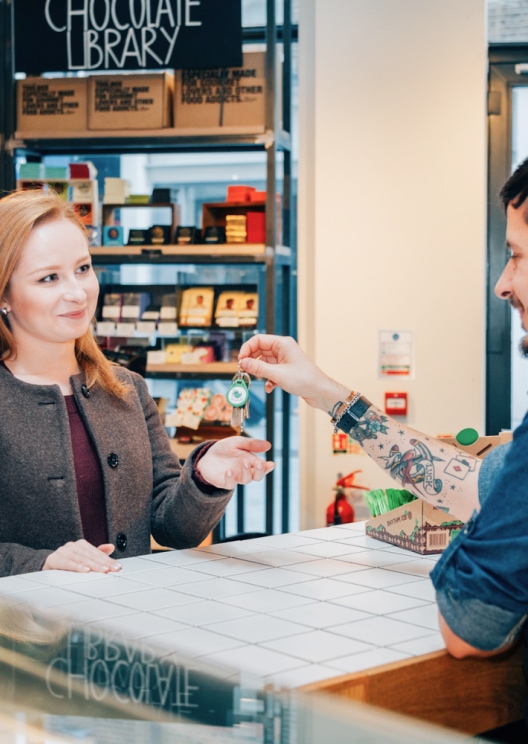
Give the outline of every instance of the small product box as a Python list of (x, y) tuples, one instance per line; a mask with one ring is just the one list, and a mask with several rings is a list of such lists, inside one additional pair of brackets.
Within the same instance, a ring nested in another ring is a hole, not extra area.
[(88, 79), (88, 129), (95, 130), (159, 129), (172, 126), (172, 104), (173, 74), (166, 72), (149, 74), (124, 74), (116, 76), (110, 75), (93, 76)]
[(128, 293), (124, 293), (122, 297), (121, 315), (121, 319), (125, 321), (137, 321), (146, 309), (150, 302), (150, 297), (149, 293), (143, 292), (132, 292)]
[(150, 229), (140, 228), (130, 228), (128, 238), (128, 245), (150, 245), (150, 237), (151, 239)]
[[(202, 128), (260, 126), (265, 127), (265, 96), (266, 92), (265, 69), (265, 52), (244, 52), (242, 67), (222, 69), (207, 69), (177, 70), (175, 78), (174, 103), (174, 127), (178, 129), (187, 128)], [(282, 100), (279, 93), (277, 100)]]
[(185, 245), (197, 243), (198, 231), (195, 226), (186, 226), (178, 225), (176, 228), (174, 241), (176, 245)]
[(161, 299), (161, 305), (159, 315), (159, 320), (163, 321), (167, 321), (176, 320), (177, 316), (176, 301), (176, 297), (175, 293), (170, 293), (168, 294), (164, 294)]
[(178, 332), (178, 324), (174, 321), (170, 321), (160, 320), (157, 326), (157, 330), (158, 336), (163, 337), (173, 337), (177, 336)]
[(426, 502), (417, 499), (368, 520), (365, 526), (367, 536), (422, 554), (433, 554), (442, 552), (462, 529), (464, 525), (461, 521), (442, 510), (432, 506)]
[(166, 245), (170, 244), (171, 236), (171, 225), (153, 225), (150, 229), (150, 243), (153, 245)]
[(248, 211), (247, 216), (247, 243), (265, 243), (266, 239), (266, 215), (264, 211)]
[(160, 350), (154, 349), (156, 350), (147, 350), (147, 365), (151, 365), (166, 364), (166, 355), (165, 350)]
[(87, 78), (42, 78), (36, 77), (17, 81), (17, 130), (22, 132), (45, 131), (85, 131), (87, 127)]
[(90, 203), (74, 203), (73, 206), (75, 212), (80, 221), (85, 225), (92, 225), (97, 222), (93, 210), (93, 205)]
[(105, 320), (97, 321), (96, 328), (96, 335), (102, 337), (111, 337), (116, 335), (116, 323), (113, 321)]
[(102, 309), (102, 318), (106, 320), (121, 321), (121, 311), (123, 296), (121, 293), (106, 293), (104, 296), (104, 303)]
[(233, 202), (237, 203), (242, 202), (250, 202), (252, 199), (252, 194), (256, 191), (255, 187), (245, 185), (237, 184), (235, 185), (228, 185), (227, 189), (226, 198), (226, 202)]
[(205, 244), (224, 244), (226, 241), (225, 227), (213, 225), (205, 227), (203, 233), (204, 237), (203, 239)]
[(103, 246), (117, 246), (121, 247), (124, 246), (124, 231), (122, 226), (103, 226)]

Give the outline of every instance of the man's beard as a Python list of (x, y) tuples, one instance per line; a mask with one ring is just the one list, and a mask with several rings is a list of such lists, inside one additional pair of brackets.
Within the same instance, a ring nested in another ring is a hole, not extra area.
[(528, 335), (525, 335), (521, 340), (519, 343), (519, 350), (522, 357), (527, 358), (528, 358)]
[[(528, 335), (524, 335), (521, 340), (518, 347), (520, 354), (523, 358), (528, 358)], [(522, 310), (524, 309), (522, 304), (514, 294), (508, 299), (509, 303), (513, 310)]]

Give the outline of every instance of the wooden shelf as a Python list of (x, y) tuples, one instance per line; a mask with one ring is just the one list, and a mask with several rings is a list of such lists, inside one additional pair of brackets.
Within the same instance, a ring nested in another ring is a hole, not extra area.
[(286, 246), (278, 246), (272, 248), (263, 244), (191, 244), (193, 245), (133, 246), (114, 247), (110, 246), (96, 246), (90, 248), (94, 265), (123, 264), (156, 264), (185, 263), (190, 264), (199, 263), (222, 264), (267, 264), (271, 261), (281, 264), (289, 264), (291, 257), (291, 249)]
[(183, 138), (190, 137), (194, 138), (251, 136), (257, 137), (267, 134), (263, 124), (254, 126), (239, 126), (200, 128), (196, 127), (190, 128), (171, 128), (173, 127), (150, 129), (108, 130), (81, 130), (77, 131), (33, 130), (28, 131), (20, 130), (15, 132), (15, 139), (20, 140), (57, 140), (61, 139), (72, 140), (112, 138), (116, 139), (139, 138), (150, 138), (154, 137), (161, 138)]
[(159, 246), (153, 245), (136, 246), (128, 245), (121, 247), (110, 246), (92, 247), (89, 251), (95, 256), (120, 255), (124, 258), (127, 254), (135, 256), (149, 255), (157, 252), (163, 255), (180, 256), (203, 256), (207, 255), (226, 256), (249, 255), (263, 255), (266, 251), (266, 244), (188, 244), (186, 245), (163, 245)]
[(6, 146), (9, 151), (37, 147), (41, 152), (52, 153), (78, 153), (85, 149), (91, 153), (102, 153), (110, 151), (117, 153), (144, 151), (154, 152), (187, 151), (199, 151), (213, 147), (218, 150), (231, 150), (241, 148), (261, 150), (275, 145), (277, 149), (287, 151), (291, 149), (291, 134), (283, 130), (271, 131), (260, 125), (201, 128), (165, 128), (159, 129), (111, 130), (54, 131), (48, 130), (38, 131), (16, 130), (13, 137), (6, 142)]
[(116, 257), (121, 261), (126, 261), (128, 257), (150, 258), (156, 255), (182, 257), (192, 260), (193, 258), (213, 256), (226, 259), (239, 258), (272, 256), (291, 257), (291, 251), (290, 247), (278, 245), (274, 249), (262, 243), (248, 244), (250, 243), (232, 244), (225, 243), (222, 244), (161, 245), (161, 246), (152, 245), (136, 246), (128, 245), (120, 247), (110, 246), (95, 246), (90, 248), (90, 253), (95, 257), (102, 257), (109, 256)]

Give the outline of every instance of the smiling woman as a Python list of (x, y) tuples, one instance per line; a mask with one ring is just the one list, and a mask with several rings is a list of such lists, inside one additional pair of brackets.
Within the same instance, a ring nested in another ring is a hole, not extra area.
[(98, 283), (91, 264), (86, 232), (70, 205), (55, 196), (24, 190), (0, 199), (0, 371), (2, 482), (0, 493), (0, 576), (44, 569), (109, 572), (121, 570), (117, 558), (149, 553), (151, 533), (159, 544), (176, 548), (197, 546), (220, 519), (236, 485), (262, 479), (274, 465), (258, 456), (270, 448), (267, 442), (238, 437), (200, 444), (188, 457), (183, 467), (172, 450), (155, 404), (141, 376), (109, 362), (97, 346), (91, 326), (98, 295)]

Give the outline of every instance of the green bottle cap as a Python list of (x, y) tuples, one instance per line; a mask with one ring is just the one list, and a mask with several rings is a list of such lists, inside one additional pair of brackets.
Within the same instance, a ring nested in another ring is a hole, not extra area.
[(478, 432), (472, 428), (465, 428), (456, 435), (456, 439), (459, 444), (463, 446), (468, 446), (476, 442), (479, 436)]

